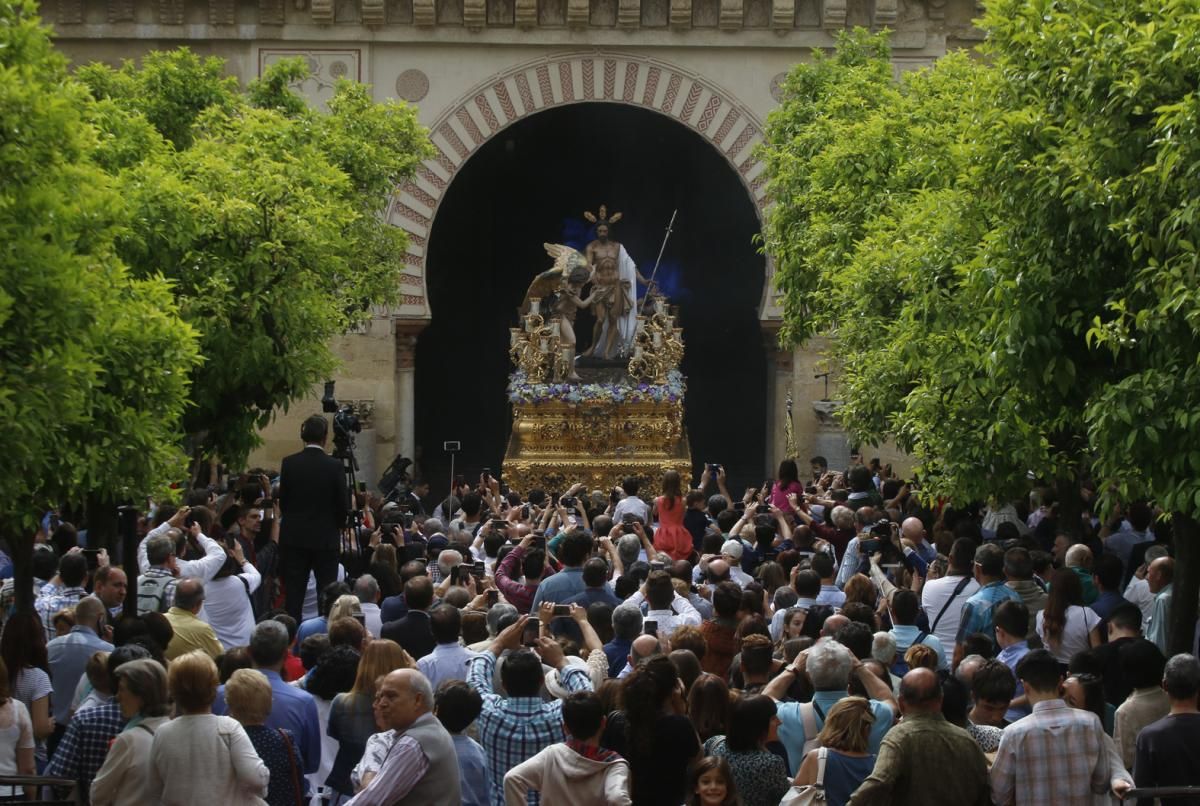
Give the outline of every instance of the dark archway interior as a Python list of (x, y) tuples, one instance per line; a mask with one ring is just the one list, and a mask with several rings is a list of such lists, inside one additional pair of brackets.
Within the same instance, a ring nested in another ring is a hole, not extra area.
[[(553, 264), (542, 248), (544, 242), (567, 243), (581, 250), (594, 235), (581, 213), (604, 204), (625, 216), (613, 229), (645, 277), (650, 275), (673, 209), (679, 212), (656, 279), (680, 309), (686, 347), (683, 369), (688, 379), (686, 422), (697, 473), (705, 461), (725, 464), (732, 485), (762, 483), (766, 398), (765, 350), (756, 310), (763, 291), (765, 261), (751, 241), (759, 229), (753, 204), (733, 168), (702, 136), (665, 116), (635, 107), (591, 102), (533, 114), (492, 138), (460, 169), (440, 205), (430, 238), (425, 271), (433, 321), (419, 337), (416, 355), (416, 441), (435, 495), (445, 495), (451, 466), (442, 444), (449, 439), (462, 442), (454, 470), (472, 479), (486, 466), (498, 472), (507, 446), (511, 414), (505, 393), (510, 366), (508, 328), (516, 325), (516, 311), (532, 278)], [(589, 343), (593, 321), (585, 310), (576, 323), (582, 346)]]

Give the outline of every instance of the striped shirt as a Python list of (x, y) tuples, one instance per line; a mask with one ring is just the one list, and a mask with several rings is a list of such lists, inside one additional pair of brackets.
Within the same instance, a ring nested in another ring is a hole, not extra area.
[(1062, 806), (1093, 803), (1093, 795), (1106, 796), (1110, 786), (1109, 763), (1102, 725), (1098, 717), (1091, 712), (1070, 708), (1061, 698), (1035, 703), (1031, 715), (1010, 725), (1003, 731), (996, 757), (990, 772), (993, 802), (999, 804), (1015, 803), (1021, 806)]
[(428, 771), (429, 763), (417, 740), (410, 736), (401, 736), (392, 746), (379, 772), (361, 792), (346, 804), (346, 806), (386, 806), (404, 798)]

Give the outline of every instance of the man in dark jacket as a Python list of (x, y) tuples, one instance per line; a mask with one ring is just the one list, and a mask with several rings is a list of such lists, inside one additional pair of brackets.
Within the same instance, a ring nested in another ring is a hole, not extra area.
[(302, 424), (301, 431), (304, 449), (283, 459), (280, 472), (279, 493), (281, 512), (280, 537), (280, 566), (286, 591), (286, 610), (300, 623), (310, 572), (315, 576), (317, 591), (336, 580), (341, 530), (345, 524), (348, 507), (348, 496), (345, 476), (340, 461), (325, 454), (329, 423), (321, 415), (312, 415)]

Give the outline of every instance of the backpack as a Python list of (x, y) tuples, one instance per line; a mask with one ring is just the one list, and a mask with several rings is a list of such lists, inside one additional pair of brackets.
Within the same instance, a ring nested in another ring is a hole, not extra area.
[(823, 724), (824, 716), (813, 702), (799, 704), (799, 710), (805, 737), (805, 742), (802, 748), (802, 757), (807, 755), (810, 751), (821, 748), (819, 738), (820, 728), (817, 724), (816, 717), (820, 714)]
[(137, 590), (138, 608), (138, 615), (141, 616), (151, 612), (164, 613), (167, 609), (165, 605), (165, 593), (168, 588), (176, 583), (176, 578), (168, 576), (143, 576), (139, 577)]
[[(890, 668), (891, 674), (901, 678), (910, 670), (909, 665), (898, 652), (897, 656)], [(922, 643), (929, 634), (929, 632), (921, 631), (910, 647)]]

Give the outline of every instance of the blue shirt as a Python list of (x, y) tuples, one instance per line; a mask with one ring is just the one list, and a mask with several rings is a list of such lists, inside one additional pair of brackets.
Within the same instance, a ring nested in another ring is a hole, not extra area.
[[(777, 715), (781, 723), (778, 729), (779, 740), (788, 752), (789, 770), (798, 771), (803, 760), (803, 746), (807, 739), (799, 702), (778, 702)], [(870, 699), (871, 708), (875, 717), (868, 740), (869, 753), (877, 754), (883, 738), (893, 724), (894, 716), (889, 703)], [(811, 702), (816, 706), (813, 714), (816, 730), (820, 731), (824, 722), (824, 717), (835, 704), (849, 695), (847, 690), (833, 691), (816, 691)]]
[[(317, 772), (321, 761), (321, 733), (315, 700), (308, 692), (287, 684), (277, 672), (267, 669), (259, 669), (270, 681), (272, 692), (272, 708), (264, 724), (271, 728), (286, 728), (297, 738), (303, 761), (304, 773), (309, 774)], [(226, 687), (221, 685), (211, 711), (218, 715), (228, 715), (228, 710), (224, 696)]]
[(326, 617), (319, 617), (306, 620), (299, 625), (295, 641), (295, 647), (298, 649), (305, 639), (311, 635), (324, 634), (328, 633), (328, 623)]
[(47, 645), (49, 668), (53, 689), (53, 716), (60, 726), (68, 723), (72, 701), (78, 683), (85, 673), (87, 662), (96, 651), (113, 652), (113, 645), (99, 638), (92, 628), (76, 624), (67, 635), (54, 638)]
[[(1016, 689), (1013, 699), (1023, 696), (1023, 686), (1016, 674), (1016, 667), (1019, 661), (1030, 651), (1026, 641), (1022, 641), (1004, 648), (998, 653), (997, 658), (1011, 670), (1016, 681)], [(1005, 718), (1010, 723), (1029, 715), (1032, 711), (1032, 707), (1027, 705), (1021, 708), (1011, 708), (1006, 711)]]
[(977, 633), (983, 633), (993, 637), (993, 611), (1001, 603), (1008, 600), (1023, 602), (1020, 594), (1005, 585), (1003, 579), (985, 585), (969, 598), (963, 606), (962, 615), (956, 640), (959, 644), (964, 643), (967, 636)]
[(577, 604), (585, 608), (598, 602), (610, 605), (614, 609), (622, 603), (621, 599), (614, 594), (606, 583), (602, 588), (587, 588), (559, 603), (566, 604)]
[(533, 599), (530, 612), (535, 615), (541, 602), (565, 603), (567, 599), (585, 590), (586, 586), (582, 578), (582, 566), (575, 567), (564, 567), (558, 572), (542, 580), (538, 587)]
[[(898, 658), (903, 658), (904, 654), (916, 641), (921, 631), (916, 625), (895, 625), (890, 632), (895, 640)], [(936, 636), (928, 632), (920, 642), (935, 650), (938, 661), (938, 670), (948, 670), (949, 666), (942, 644)]]
[(1125, 598), (1115, 591), (1104, 591), (1099, 594), (1096, 600), (1090, 607), (1102, 619), (1101, 630), (1102, 636), (1107, 634), (1106, 625), (1108, 619), (1116, 608), (1129, 602)]
[(451, 734), (458, 760), (460, 771), (461, 806), (488, 806), (490, 799), (491, 778), (483, 748), (476, 741), (462, 734)]
[(408, 608), (403, 593), (384, 599), (381, 606), (381, 622), (384, 623), (397, 620), (401, 618), (408, 613)]
[(626, 664), (631, 650), (632, 640), (615, 638), (610, 642), (605, 644), (603, 648), (608, 661), (609, 677), (614, 679)]

